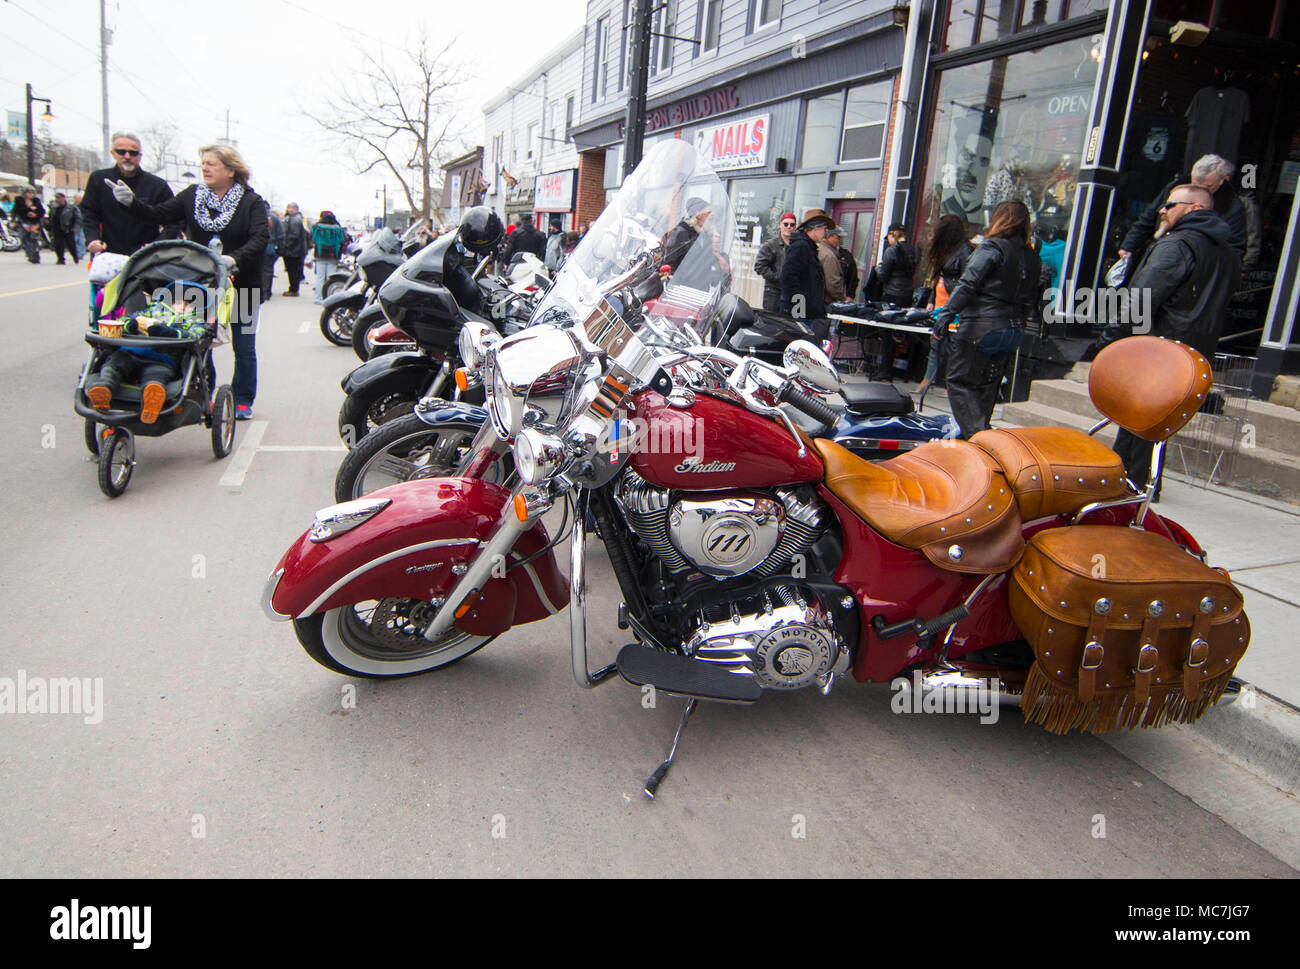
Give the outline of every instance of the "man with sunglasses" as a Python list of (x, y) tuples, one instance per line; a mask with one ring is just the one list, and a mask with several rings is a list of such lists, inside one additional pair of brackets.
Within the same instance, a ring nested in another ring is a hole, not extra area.
[[(1226, 321), (1228, 303), (1240, 278), (1240, 257), (1231, 244), (1231, 226), (1214, 211), (1214, 197), (1208, 189), (1194, 184), (1175, 185), (1159, 208), (1160, 223), (1155, 242), (1150, 246), (1130, 283), (1128, 318), (1105, 331), (1098, 348), (1134, 331), (1177, 340), (1194, 348), (1213, 362), (1218, 340)], [(1123, 458), (1127, 476), (1139, 489), (1147, 484), (1153, 444), (1120, 429), (1113, 449)], [(1136, 311), (1142, 311), (1143, 319), (1136, 319)]]
[(131, 188), (136, 198), (149, 205), (158, 205), (173, 198), (173, 191), (163, 179), (140, 168), (142, 143), (135, 135), (118, 133), (112, 137), (112, 151), (115, 167), (95, 171), (89, 176), (80, 207), (87, 251), (92, 256), (103, 251), (129, 255), (161, 237), (174, 238), (178, 235), (178, 227), (163, 228), (134, 219), (125, 208), (114, 200), (109, 182), (123, 182)]
[(763, 310), (774, 312), (780, 312), (781, 284), (781, 271), (790, 238), (797, 225), (796, 216), (791, 212), (782, 213), (779, 223), (779, 232), (762, 245), (756, 257), (754, 267), (755, 273), (764, 280), (763, 303)]

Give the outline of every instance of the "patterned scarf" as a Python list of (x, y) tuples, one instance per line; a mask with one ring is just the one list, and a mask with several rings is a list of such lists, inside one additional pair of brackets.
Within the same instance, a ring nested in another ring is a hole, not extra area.
[(236, 181), (226, 193), (224, 198), (220, 199), (206, 186), (199, 187), (195, 196), (194, 214), (196, 223), (204, 230), (215, 233), (221, 231), (229, 224), (244, 193), (244, 187)]

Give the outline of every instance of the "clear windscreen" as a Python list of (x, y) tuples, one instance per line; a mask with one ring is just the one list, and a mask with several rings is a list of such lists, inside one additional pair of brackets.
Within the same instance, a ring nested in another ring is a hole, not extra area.
[[(533, 313), (532, 322), (583, 322), (598, 306), (611, 285), (648, 254), (663, 248), (658, 263), (671, 266), (671, 273), (658, 300), (698, 311), (700, 320), (707, 322), (722, 295), (731, 290), (731, 266), (727, 255), (736, 241), (737, 225), (724, 185), (706, 158), (688, 141), (669, 139), (652, 146), (563, 265), (552, 287)], [(648, 281), (653, 283), (657, 266), (652, 266)]]

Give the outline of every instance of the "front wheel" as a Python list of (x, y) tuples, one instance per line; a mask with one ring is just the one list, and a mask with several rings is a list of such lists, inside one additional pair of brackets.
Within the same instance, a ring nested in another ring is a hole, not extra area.
[(92, 455), (99, 456), (98, 425), (92, 418), (84, 418), (84, 424), (83, 433), (85, 446)]
[(378, 678), (409, 676), (447, 667), (480, 649), (495, 637), (470, 635), (454, 628), (436, 641), (425, 640), (421, 632), (433, 618), (434, 607), (420, 600), (395, 598), (352, 604), (294, 621), (295, 633), (306, 652), (321, 665), (342, 674)]
[[(479, 425), (469, 421), (446, 421), (431, 425), (412, 413), (385, 424), (363, 437), (344, 459), (336, 476), (335, 497), (338, 502), (348, 501), (396, 483), (423, 478), (454, 475), (464, 459), (470, 445), (479, 431)], [(486, 480), (497, 482), (503, 471), (503, 458), (494, 463)]]
[(323, 309), (320, 321), (321, 332), (330, 342), (338, 346), (347, 346), (351, 344), (353, 330), (360, 308), (356, 303), (348, 302)]
[(134, 465), (134, 443), (129, 432), (121, 428), (114, 428), (110, 433), (106, 433), (100, 443), (100, 449), (98, 471), (98, 482), (101, 489), (106, 496), (113, 498), (120, 496), (126, 489), (132, 476)]
[(366, 324), (358, 325), (354, 323), (351, 333), (351, 342), (355, 353), (362, 362), (368, 361), (370, 353), (370, 346), (366, 338), (370, 330), (386, 322), (385, 317), (381, 315), (372, 319)]
[(235, 430), (235, 405), (232, 391), (229, 385), (222, 385), (215, 395), (211, 420), (211, 442), (214, 455), (217, 459), (225, 458), (232, 449)]

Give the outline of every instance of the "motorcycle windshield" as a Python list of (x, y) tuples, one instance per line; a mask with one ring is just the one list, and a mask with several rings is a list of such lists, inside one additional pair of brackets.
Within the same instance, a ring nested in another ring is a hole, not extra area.
[(688, 141), (668, 138), (650, 148), (570, 256), (565, 260), (555, 282), (532, 315), (532, 322), (562, 322), (587, 319), (614, 282), (646, 255), (657, 252), (659, 263), (669, 267), (670, 274), (661, 295), (652, 276), (649, 288), (635, 287), (642, 298), (657, 295), (660, 302), (691, 310), (701, 322), (710, 319), (720, 298), (732, 289), (731, 259), (738, 242), (736, 221), (723, 183), (706, 158)]

